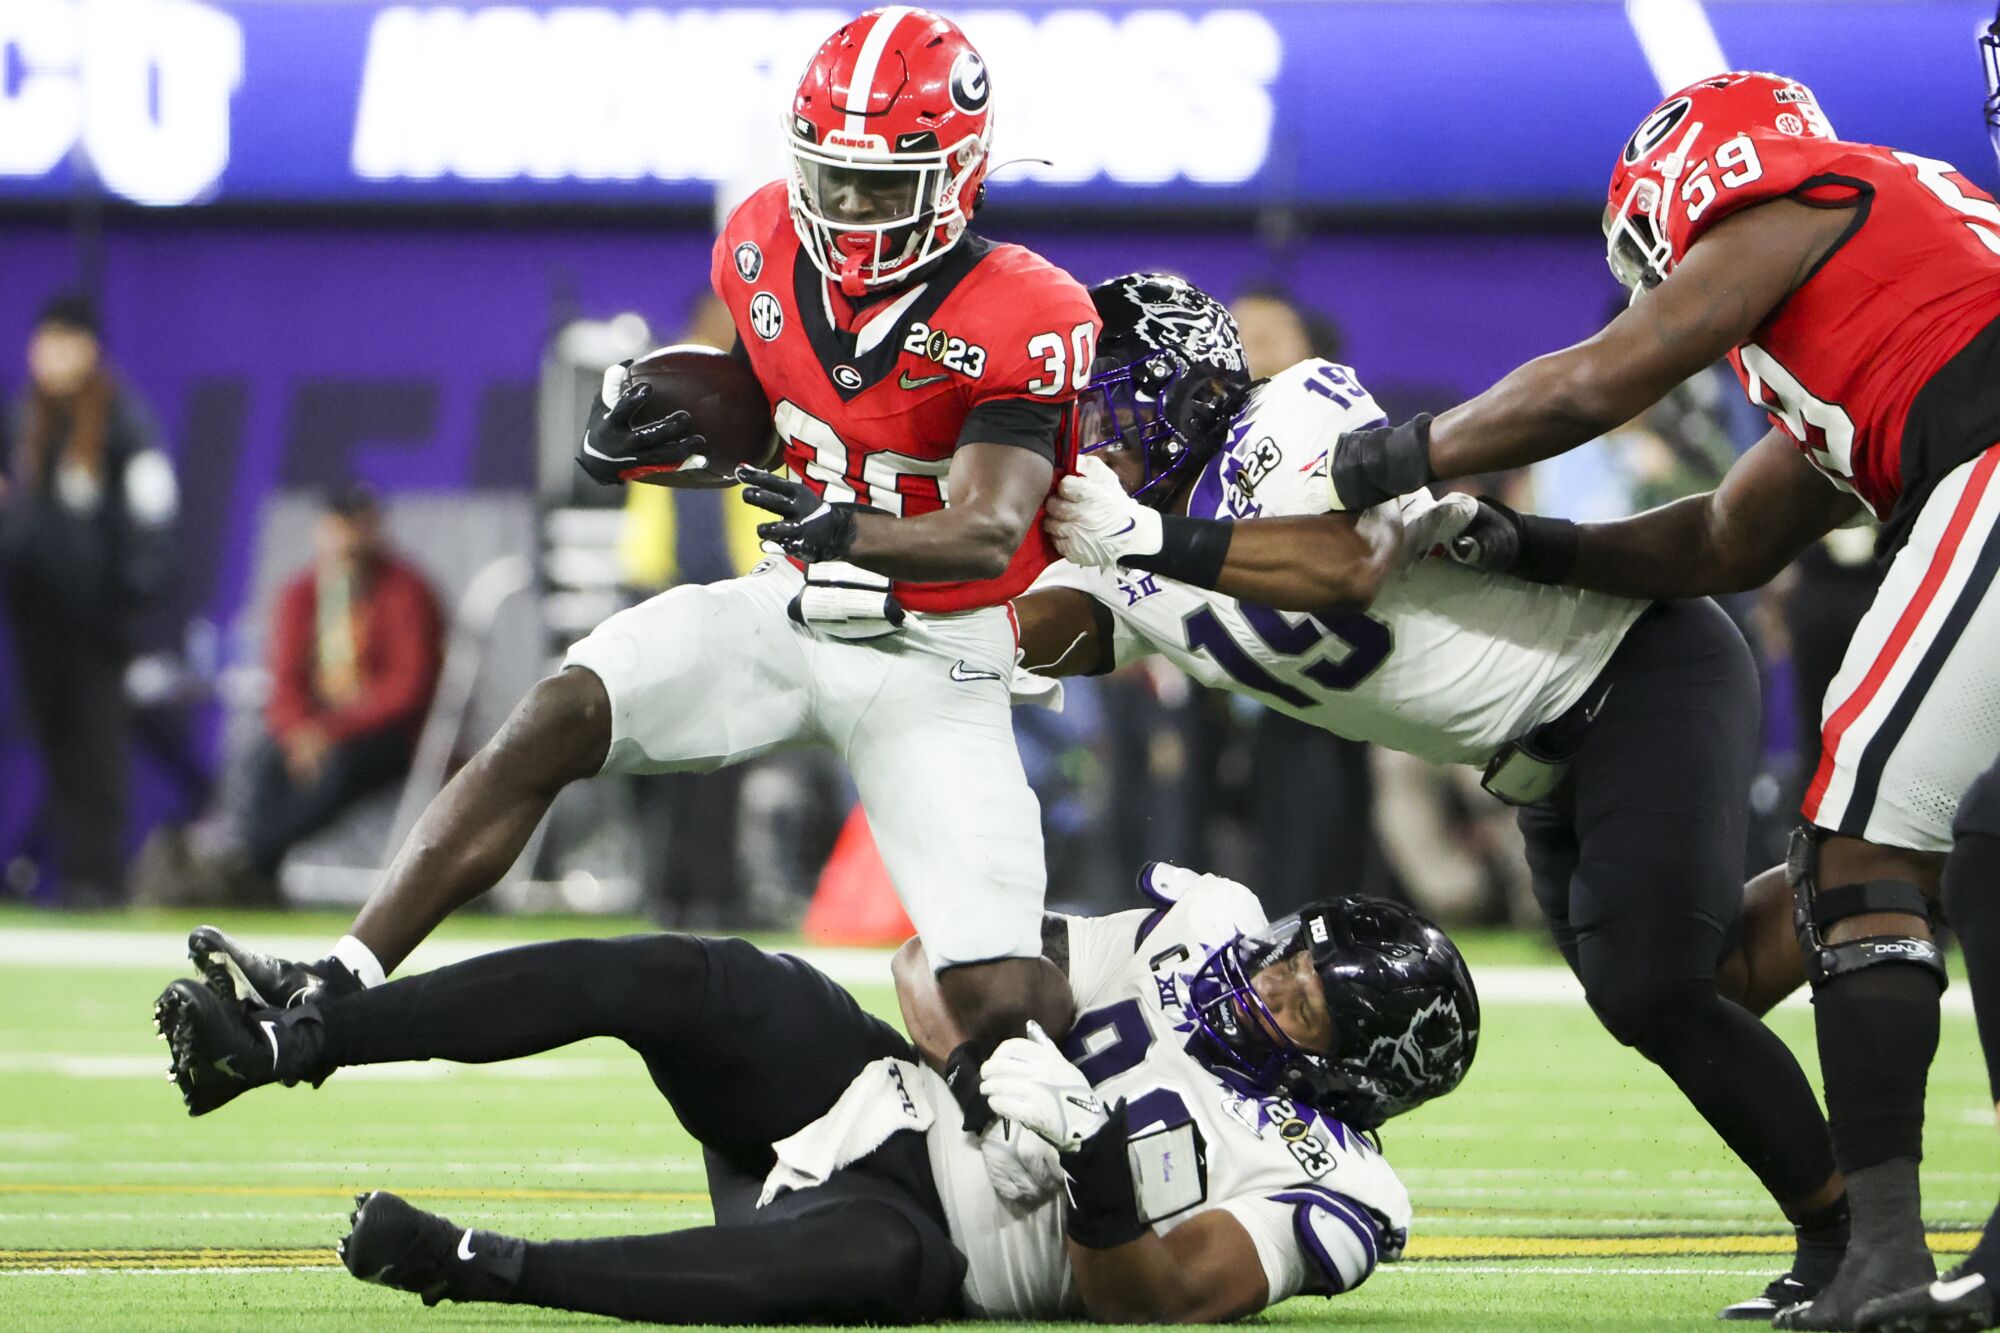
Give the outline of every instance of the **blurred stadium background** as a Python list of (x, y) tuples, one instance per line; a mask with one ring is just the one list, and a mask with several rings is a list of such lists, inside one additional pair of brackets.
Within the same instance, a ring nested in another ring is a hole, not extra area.
[[(727, 338), (704, 298), (710, 231), (721, 210), (783, 167), (777, 122), (805, 53), (844, 11), (822, 6), (409, 5), (211, 0), (12, 0), (0, 16), (0, 348), (21, 348), (50, 297), (80, 291), (96, 303), (109, 363), (156, 416), (180, 486), (171, 578), (130, 621), (131, 795), (116, 838), (129, 859), (164, 827), (225, 840), (257, 731), (274, 588), (307, 559), (319, 494), (358, 480), (384, 495), (389, 533), (455, 612), (449, 662), (407, 788), (382, 790), (287, 858), (285, 901), (354, 901), (398, 831), (562, 646), (616, 606), (674, 580), (720, 577), (754, 558), (744, 511), (731, 496), (590, 489), (569, 461), (575, 422), (604, 362), (663, 341)], [(1662, 89), (1731, 65), (1780, 69), (1813, 85), (1842, 135), (1940, 156), (1992, 185), (1972, 35), (1992, 12), (1973, 0), (1298, 3), (1255, 5), (954, 5), (998, 86), (997, 174), (981, 230), (1037, 248), (1087, 281), (1142, 266), (1175, 269), (1237, 304), (1267, 359), (1325, 350), (1354, 365), (1395, 417), (1458, 400), (1524, 359), (1594, 330), (1615, 298), (1595, 226), (1612, 153)], [(1280, 902), (1327, 885), (1410, 895), (1452, 920), (1521, 916), (1507, 832), (1476, 790), (1141, 673), (1071, 688), (1068, 711), (1019, 719), (1049, 826), (1056, 899), (1104, 903), (1142, 856), (1190, 859), (1250, 877)], [(648, 911), (661, 921), (720, 926), (795, 922), (848, 808), (841, 775), (809, 760), (780, 760), (717, 780), (675, 779), (572, 794), (516, 872), (504, 905)], [(1495, 483), (1552, 511), (1602, 516), (1703, 486), (1761, 428), (1721, 378), (1563, 464)], [(1769, 758), (1754, 865), (1768, 864), (1798, 761), (1795, 714), (1867, 569), (1840, 553), (1736, 610), (1767, 663)], [(64, 886), (16, 652), (0, 656), (0, 858), (6, 894), (38, 903), (116, 901), (118, 885)], [(21, 387), (22, 360), (6, 353), (0, 384)], [(0, 634), (34, 635), (18, 611)]]
[[(848, 10), (777, 5), (383, 4), (368, 0), (0, 0), (0, 391), (26, 401), (25, 346), (55, 297), (88, 296), (110, 366), (157, 419), (180, 505), (148, 595), (117, 627), (121, 706), (130, 797), (93, 834), (116, 873), (67, 883), (22, 645), (49, 629), (43, 609), (0, 616), (0, 901), (0, 1059), (0, 1248), (0, 1267), (59, 1275), (9, 1288), (23, 1322), (214, 1323), (218, 1290), (238, 1321), (297, 1322), (302, 1310), (408, 1312), (324, 1269), (337, 1223), (344, 1188), (393, 1184), (506, 1223), (608, 1232), (699, 1216), (699, 1168), (632, 1066), (609, 1049), (462, 1080), (455, 1109), (415, 1110), (424, 1083), (346, 1079), (281, 1128), (247, 1117), (182, 1126), (170, 1097), (102, 1097), (157, 1065), (139, 1017), (196, 914), (235, 912), (247, 936), (306, 953), (337, 933), (414, 814), (566, 644), (612, 610), (675, 580), (720, 578), (755, 560), (748, 516), (731, 494), (589, 488), (571, 462), (575, 429), (604, 364), (662, 342), (728, 339), (705, 295), (712, 226), (728, 205), (783, 170), (779, 117), (808, 51)], [(1597, 226), (1613, 154), (1662, 90), (1725, 67), (1773, 68), (1811, 84), (1840, 134), (1943, 158), (1993, 189), (1974, 33), (1994, 16), (1981, 0), (1276, 0), (1238, 4), (946, 4), (987, 57), (997, 92), (997, 173), (979, 230), (1030, 245), (1088, 282), (1141, 267), (1177, 270), (1236, 305), (1264, 369), (1315, 352), (1353, 364), (1394, 418), (1451, 404), (1525, 359), (1593, 332), (1618, 298)], [(1466, 1261), (1445, 1277), (1376, 1283), (1335, 1317), (1426, 1328), (1663, 1326), (1662, 1309), (1705, 1319), (1785, 1246), (1744, 1173), (1655, 1072), (1602, 1036), (1542, 950), (1507, 817), (1468, 781), (1344, 743), (1152, 671), (1071, 684), (1067, 710), (1016, 717), (1048, 827), (1054, 903), (1116, 908), (1139, 861), (1167, 857), (1246, 878), (1274, 909), (1326, 890), (1404, 895), (1461, 928), (1494, 1008), (1474, 1093), (1414, 1117), (1398, 1151), (1419, 1200), (1419, 1257)], [(250, 801), (279, 585), (310, 561), (324, 497), (360, 483), (380, 494), (390, 540), (435, 586), (452, 629), (410, 768), (291, 851), (273, 882), (185, 873), (228, 852)], [(453, 923), (442, 950), (651, 921), (705, 929), (796, 930), (827, 873), (867, 877), (866, 857), (836, 851), (852, 802), (838, 767), (809, 756), (767, 760), (726, 775), (591, 784), (567, 794), (491, 904), (552, 921)], [(1773, 588), (1733, 605), (1766, 670), (1766, 757), (1748, 869), (1777, 861), (1821, 687), (1873, 585), (1865, 545), (1816, 552)], [(1611, 516), (1707, 485), (1762, 430), (1723, 375), (1559, 464), (1488, 484), (1556, 513)], [(1985, 1214), (1991, 1134), (1960, 986), (1933, 1083), (1931, 1211), (1960, 1227)], [(202, 1267), (209, 1277), (132, 1291), (98, 1268)], [(1490, 1263), (1540, 1258), (1543, 1285), (1489, 1287)], [(844, 962), (870, 1005), (889, 1005), (876, 955)], [(895, 931), (845, 913), (818, 924), (837, 943)], [(173, 912), (58, 919), (44, 909), (137, 903)], [(1639, 1306), (1597, 1276), (1653, 1273)], [(1778, 1026), (1803, 1055), (1811, 1021), (1795, 1003)], [(246, 1269), (309, 1268), (281, 1289)], [(0, 443), (0, 470), (18, 476), (18, 432)], [(283, 919), (241, 915), (248, 907), (320, 910)]]

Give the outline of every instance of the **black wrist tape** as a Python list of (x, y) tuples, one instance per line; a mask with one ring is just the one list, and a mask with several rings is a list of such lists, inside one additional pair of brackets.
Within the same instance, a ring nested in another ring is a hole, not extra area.
[(1434, 480), (1430, 457), (1430, 414), (1421, 413), (1395, 428), (1379, 428), (1349, 433), (1334, 452), (1330, 477), (1342, 507), (1353, 513), (1416, 490)]
[(1066, 1227), (1069, 1238), (1091, 1249), (1108, 1249), (1127, 1244), (1144, 1235), (1150, 1228), (1140, 1220), (1135, 1186), (1127, 1153), (1128, 1123), (1126, 1104), (1122, 1099), (1110, 1108), (1108, 1122), (1073, 1152), (1061, 1153), (1060, 1161), (1069, 1178), (1070, 1207)]
[(1200, 519), (1170, 515), (1162, 517), (1162, 547), (1153, 555), (1125, 557), (1121, 563), (1131, 567), (1163, 574), (1198, 587), (1214, 588), (1221, 575), (1233, 533), (1233, 524), (1227, 520)]
[(1578, 526), (1570, 520), (1524, 513), (1517, 518), (1521, 552), (1512, 573), (1526, 580), (1552, 584), (1564, 582), (1574, 564), (1578, 547)]
[(986, 1056), (975, 1042), (967, 1041), (955, 1048), (947, 1058), (943, 1072), (946, 1083), (963, 1114), (963, 1128), (967, 1133), (981, 1134), (996, 1117), (980, 1088), (980, 1070)]

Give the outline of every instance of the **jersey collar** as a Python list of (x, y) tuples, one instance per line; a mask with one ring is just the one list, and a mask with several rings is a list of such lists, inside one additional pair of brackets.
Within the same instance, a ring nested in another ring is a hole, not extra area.
[[(819, 270), (808, 261), (793, 264), (795, 306), (823, 373), (843, 402), (849, 402), (888, 377), (900, 361), (904, 331), (914, 322), (927, 322), (970, 271), (996, 247), (981, 237), (968, 233), (958, 245), (924, 273), (921, 283), (862, 321), (854, 332), (839, 327), (831, 305), (832, 297)], [(837, 373), (844, 367), (853, 374)]]

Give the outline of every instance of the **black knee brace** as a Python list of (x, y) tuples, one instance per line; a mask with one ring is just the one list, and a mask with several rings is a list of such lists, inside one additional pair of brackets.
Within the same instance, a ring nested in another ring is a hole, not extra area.
[(1881, 880), (1822, 888), (1817, 882), (1821, 831), (1804, 825), (1793, 831), (1787, 861), (1787, 878), (1794, 895), (1794, 920), (1809, 981), (1815, 988), (1840, 975), (1881, 964), (1908, 963), (1929, 971), (1942, 991), (1949, 981), (1940, 950), (1934, 942), (1911, 936), (1872, 936), (1830, 945), (1824, 932), (1841, 919), (1888, 911), (1931, 919), (1928, 902), (1916, 886), (1903, 881)]

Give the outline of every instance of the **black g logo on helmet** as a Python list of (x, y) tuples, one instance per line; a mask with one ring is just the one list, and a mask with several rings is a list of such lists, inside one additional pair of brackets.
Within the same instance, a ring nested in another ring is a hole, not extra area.
[(960, 54), (953, 63), (949, 81), (950, 96), (955, 106), (964, 113), (975, 114), (984, 109), (990, 96), (990, 87), (986, 67), (977, 52), (968, 49)]
[(1624, 148), (1622, 159), (1625, 165), (1633, 165), (1652, 153), (1686, 117), (1691, 106), (1690, 99), (1682, 96), (1657, 109), (1636, 129)]

